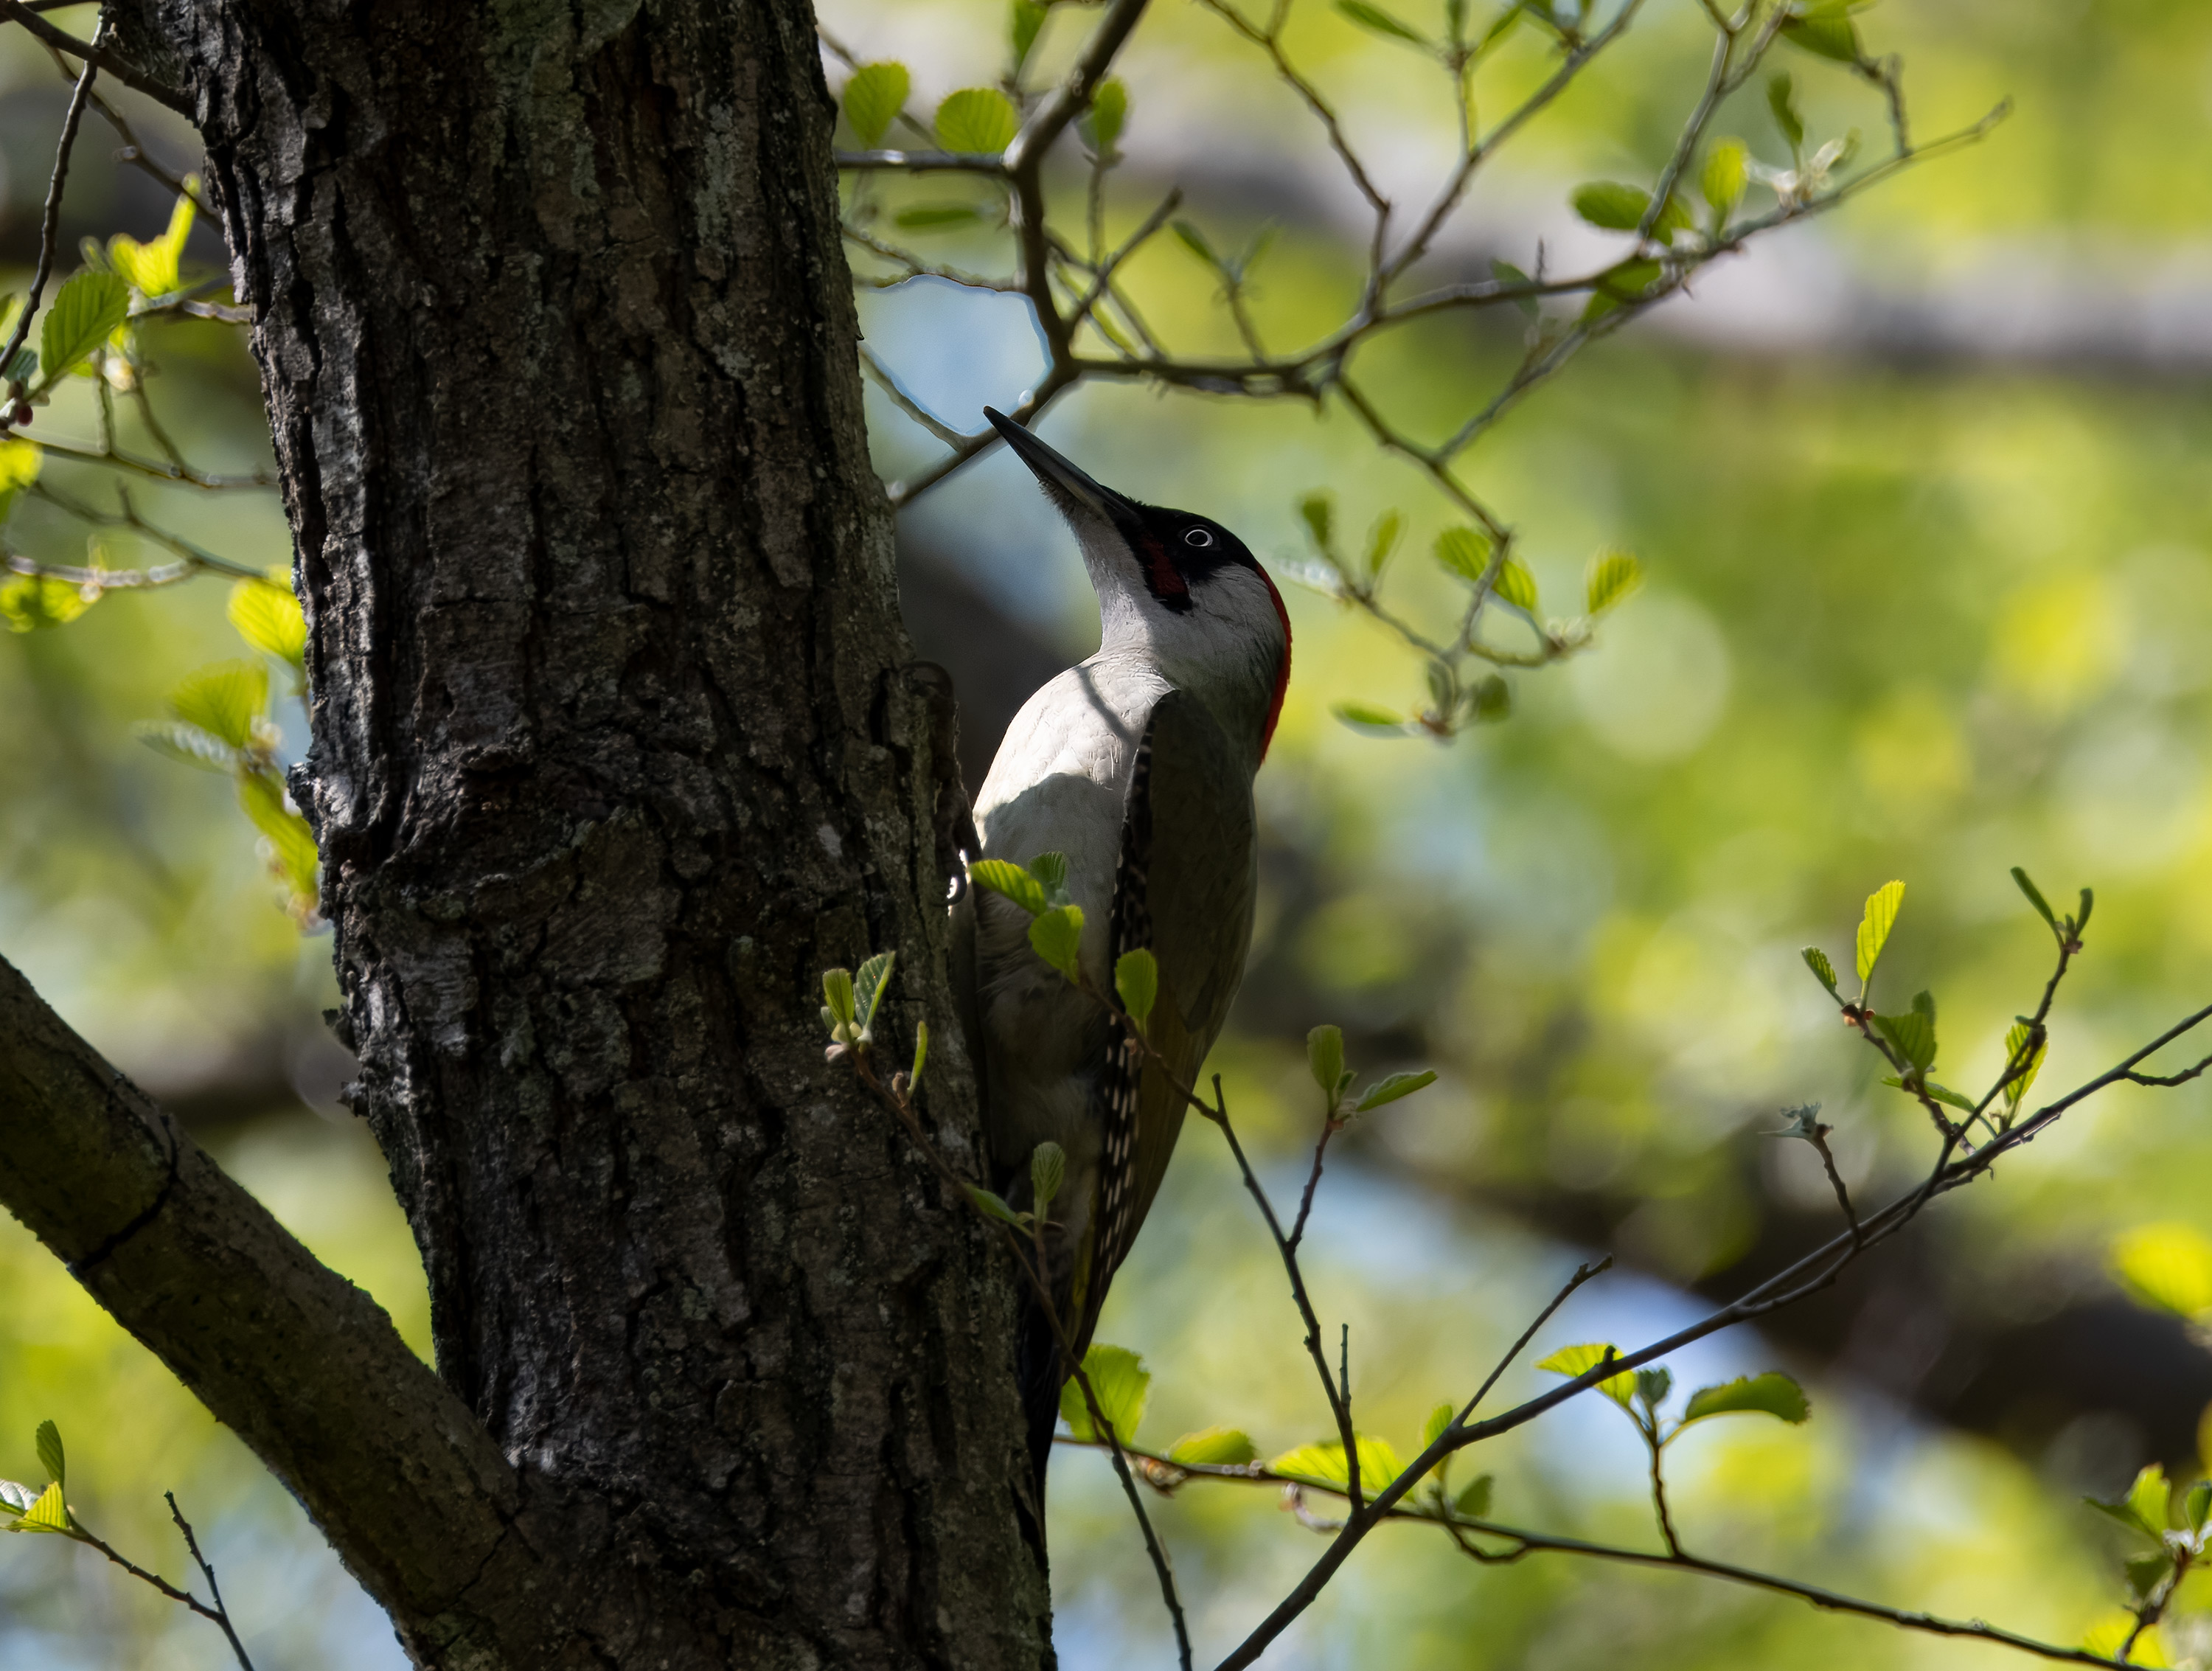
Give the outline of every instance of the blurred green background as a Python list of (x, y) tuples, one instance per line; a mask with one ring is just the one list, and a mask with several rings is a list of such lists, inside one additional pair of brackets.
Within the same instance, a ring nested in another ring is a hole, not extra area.
[[(2018, 112), (1984, 143), (1788, 233), (1600, 348), (1515, 414), (1474, 456), (1470, 476), (1521, 539), (1553, 612), (1571, 613), (1585, 560), (1616, 544), (1641, 556), (1644, 586), (1586, 658), (1516, 677), (1509, 722), (1446, 746), (1356, 735), (1328, 715), (1347, 698), (1410, 708), (1418, 665), (1360, 617), (1286, 585), (1297, 640), (1290, 703), (1260, 787), (1267, 863), (1251, 976), (1219, 1057), (1240, 1127), (1286, 1194), (1318, 1118), (1299, 1042), (1317, 1022), (1343, 1027), (1363, 1071), (1434, 1066), (1441, 1082), (1361, 1123), (1334, 1151), (1314, 1232), (1316, 1302), (1352, 1328), (1361, 1424), (1408, 1453), (1432, 1404), (1464, 1397), (1579, 1260), (1610, 1251), (1619, 1264), (1583, 1293), (1492, 1395), (1498, 1407), (1551, 1378), (1527, 1366), (1552, 1346), (1663, 1334), (1832, 1231), (1836, 1209), (1814, 1156), (1763, 1136), (1785, 1106), (1819, 1100), (1853, 1189), (1880, 1200), (1932, 1148), (1927, 1125), (1838, 1026), (1796, 951), (1808, 943), (1846, 963), (1861, 900), (1892, 876), (1909, 884), (1881, 991), (1941, 1001), (1940, 1074), (1954, 1084), (1993, 1077), (2005, 1027), (2039, 990), (2050, 941), (2005, 875), (2023, 864), (2060, 900), (2098, 890), (2090, 938), (2062, 1003), (2040, 1089), (2071, 1086), (2212, 995), (2212, 9), (2178, 0), (1891, 0), (1861, 20), (1873, 50), (1905, 54), (1918, 131), (1963, 126), (2008, 94)], [(2123, 1595), (2112, 1529), (2079, 1505), (2152, 1461), (2191, 1468), (2212, 1382), (2204, 1327), (2135, 1303), (2110, 1273), (2115, 1235), (2148, 1223), (2212, 1231), (2212, 1111), (2203, 1087), (2111, 1094), (1951, 1200), (1831, 1294), (1752, 1333), (1719, 1337), (1674, 1364), (1678, 1387), (1771, 1366), (1797, 1374), (1816, 1413), (1802, 1429), (1747, 1418), (1701, 1429), (1674, 1452), (1678, 1518), (1692, 1547), (1908, 1607), (2077, 1642)], [(327, 939), (299, 936), (221, 780), (190, 773), (131, 738), (179, 676), (246, 651), (223, 618), (224, 587), (111, 596), (54, 631), (0, 638), (0, 946), (79, 1029), (190, 1117), (204, 1140), (324, 1255), (426, 1339), (419, 1267), (373, 1145), (335, 1100), (345, 1065), (317, 1018), (330, 1000)], [(264, 1666), (395, 1667), (390, 1634), (282, 1491), (15, 1226), (0, 1224), (0, 1475), (33, 1472), (31, 1432), (52, 1416), (71, 1442), (73, 1497), (112, 1540), (181, 1576), (160, 1496), (174, 1486), (211, 1550)], [(1274, 1654), (1282, 1665), (1861, 1667), (1988, 1662), (1996, 1651), (1831, 1618), (1788, 1601), (1543, 1556), (1477, 1570), (1417, 1529), (1380, 1534)], [(1121, 64), (1133, 91), (1110, 222), (1125, 228), (1180, 181), (1218, 247), (1282, 234), (1259, 273), (1260, 330), (1274, 346), (1327, 331), (1355, 293), (1362, 227), (1296, 103), (1216, 19), (1158, 0)], [(1091, 386), (1066, 398), (1042, 431), (1104, 481), (1235, 527), (1286, 574), (1309, 554), (1293, 501), (1316, 485), (1355, 532), (1394, 507), (1410, 526), (1390, 587), (1409, 614), (1451, 606), (1427, 552), (1445, 508), (1413, 473), (1382, 457), (1334, 410)], [(1265, 1455), (1326, 1427), (1274, 1261), (1212, 1133), (1194, 1128), (1100, 1334), (1143, 1352), (1156, 1377), (1141, 1439), (1225, 1422), (1250, 1429)], [(973, 753), (1034, 684), (1089, 649), (1095, 613), (1069, 541), (1015, 465), (992, 454), (902, 516), (902, 586), (921, 652), (954, 667)], [(1693, 96), (1709, 39), (1692, 0), (1666, 0), (1480, 183), (1428, 272), (1437, 283), (1481, 276), (1490, 257), (1565, 270), (1608, 247), (1565, 206), (1593, 177), (1648, 181)], [(215, 1667), (220, 1640), (40, 1539), (0, 1542), (0, 1665)], [(1053, 1474), (1052, 1530), (1062, 1662), (1073, 1668), (1168, 1662), (1154, 1582), (1102, 1458), (1068, 1453)], [(1456, 1466), (1496, 1472), (1498, 1517), (1552, 1530), (1652, 1545), (1638, 1449), (1620, 1413), (1589, 1398)], [(871, 345), (920, 398), (971, 428), (984, 401), (1010, 405), (1039, 368), (1020, 305), (927, 282), (863, 299)], [(1158, 1506), (1205, 1655), (1235, 1642), (1319, 1552), (1322, 1543), (1256, 1486), (1190, 1486)], [(1450, 141), (1443, 77), (1307, 0), (1291, 49), (1339, 99), (1352, 136), (1407, 202), (1425, 200)], [(824, 22), (863, 57), (912, 68), (919, 108), (1002, 69), (1004, 8), (996, 0), (822, 0)], [(213, 325), (149, 332), (160, 409), (197, 464), (237, 469), (266, 457), (253, 371), (240, 337)], [(1519, 322), (1485, 316), (1441, 325), (1370, 351), (1368, 384), (1424, 434), (1441, 432), (1511, 368)], [(1, 257), (21, 270), (66, 90), (20, 35), (0, 36)], [(255, 565), (289, 549), (275, 495), (133, 489), (140, 509)], [(1176, 345), (1219, 352), (1234, 342), (1191, 255), (1164, 238), (1130, 265), (1141, 306)], [(69, 235), (158, 231), (162, 192), (108, 162), (96, 118), (80, 143)], [(1863, 87), (1801, 53), (1777, 58), (1796, 74), (1815, 139), (1881, 113)], [(7, 526), (14, 549), (76, 561), (86, 532), (35, 504)], [(933, 456), (930, 440), (872, 393), (880, 463), (899, 475)], [(2162, 1633), (2174, 1663), (2212, 1664), (2200, 1587)], [(1771, 163), (1783, 151), (1755, 90), (1716, 125)], [(939, 234), (931, 258), (999, 270), (1005, 252), (974, 233)], [(1475, 93), (1501, 111), (1537, 72), (1518, 46)], [(1063, 9), (1037, 50), (1049, 70), (1096, 14)], [(89, 398), (72, 391), (33, 433), (83, 434)], [(149, 141), (188, 167), (188, 137), (146, 115)], [(49, 480), (111, 496), (112, 483), (54, 465)], [(890, 187), (917, 202), (960, 197), (948, 184)]]

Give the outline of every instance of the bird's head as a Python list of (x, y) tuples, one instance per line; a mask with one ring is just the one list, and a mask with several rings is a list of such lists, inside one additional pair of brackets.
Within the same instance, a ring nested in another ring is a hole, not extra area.
[(1140, 648), (1152, 656), (1172, 683), (1231, 711), (1250, 706), (1262, 755), (1279, 717), (1291, 661), (1291, 626), (1279, 593), (1244, 544), (1221, 524), (1194, 513), (1146, 505), (1104, 486), (1022, 425), (988, 407), (985, 415), (1040, 483), (1075, 534), (1101, 607), (1103, 645), (1108, 650)]

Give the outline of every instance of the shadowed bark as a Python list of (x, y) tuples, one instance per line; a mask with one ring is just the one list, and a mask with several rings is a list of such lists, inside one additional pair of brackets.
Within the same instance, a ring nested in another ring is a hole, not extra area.
[[(1012, 1271), (822, 1047), (819, 971), (896, 947), (901, 972), (879, 1035), (902, 1053), (926, 1018), (933, 1035), (925, 1108), (951, 1152), (974, 1152), (974, 1087), (945, 994), (944, 808), (958, 787), (944, 684), (915, 668), (897, 615), (890, 514), (868, 465), (830, 145), (831, 112), (805, 0), (469, 8), (141, 0), (120, 40), (192, 102), (264, 375), (309, 624), (313, 746), (294, 789), (319, 834), (344, 1005), (336, 1024), (362, 1063), (353, 1100), (381, 1142), (429, 1275), (440, 1376), (410, 1395), (454, 1431), (498, 1534), (462, 1533), (448, 1486), (424, 1487), (413, 1559), (443, 1585), (404, 1580), (343, 1483), (321, 1490), (294, 1451), (330, 1425), (327, 1376), (350, 1375), (362, 1455), (412, 1443), (334, 1350), (319, 1367), (308, 1324), (221, 1376), (193, 1374), (173, 1313), (206, 1302), (187, 1278), (151, 1294), (119, 1253), (87, 1280), (209, 1399), (301, 1494), (422, 1663), (441, 1666), (1033, 1666), (1048, 1658), (1044, 1577), (1014, 1513), (1024, 1452), (1011, 1364)], [(9, 1200), (66, 1257), (126, 1223), (162, 1151), (228, 1212), (251, 1206), (140, 1097), (116, 1093), (128, 1175), (97, 1206), (57, 1206), (52, 1178), (9, 1173)], [(8, 1081), (9, 1120), (53, 1114), (36, 1072)], [(153, 1216), (190, 1240), (200, 1207), (172, 1193)], [(318, 1270), (299, 1278), (342, 1310), (345, 1285)]]

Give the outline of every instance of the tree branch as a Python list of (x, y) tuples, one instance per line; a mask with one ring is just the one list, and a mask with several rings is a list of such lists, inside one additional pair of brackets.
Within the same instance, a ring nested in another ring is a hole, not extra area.
[(60, 1258), (90, 1294), (161, 1361), (295, 1493), (344, 1560), (382, 1603), (411, 1619), (433, 1619), (451, 1644), (489, 1628), (468, 1599), (480, 1584), (519, 1586), (538, 1568), (538, 1555), (514, 1530), (521, 1484), (478, 1422), (428, 1367), (416, 1358), (370, 1297), (321, 1264), (157, 1107), (69, 1029), (12, 966), (0, 959), (0, 1202)]
[(198, 120), (193, 105), (183, 94), (123, 61), (106, 47), (79, 39), (46, 21), (21, 0), (0, 0), (0, 20), (15, 22), (44, 44), (103, 70), (126, 86), (141, 92), (190, 119)]

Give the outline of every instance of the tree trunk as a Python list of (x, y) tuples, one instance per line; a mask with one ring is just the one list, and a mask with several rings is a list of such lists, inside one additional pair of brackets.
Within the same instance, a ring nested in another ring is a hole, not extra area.
[(941, 690), (914, 669), (896, 611), (890, 514), (868, 465), (830, 142), (832, 117), (806, 0), (342, 7), (306, 0), (142, 0), (123, 37), (194, 100), (265, 383), (309, 623), (313, 748), (295, 787), (321, 842), (347, 1035), (362, 1061), (354, 1103), (380, 1139), (428, 1273), (440, 1370), (515, 1471), (513, 1533), (536, 1559), (435, 1600), (393, 1590), (350, 1546), (343, 1506), (318, 1513), (424, 1665), (484, 1667), (1035, 1665), (1048, 1656), (1042, 1566), (1018, 1529), (1023, 1447), (1011, 1364), (1011, 1269), (823, 1045), (819, 972), (896, 947), (890, 1049), (931, 1024), (925, 1109), (954, 1153), (974, 1152), (973, 1085), (946, 996), (940, 799), (957, 791)]

